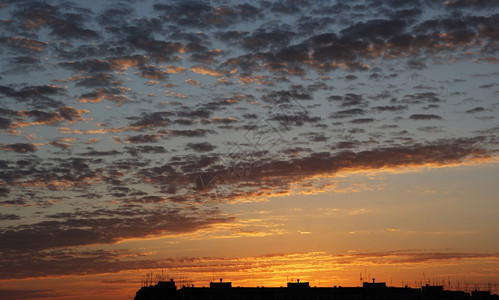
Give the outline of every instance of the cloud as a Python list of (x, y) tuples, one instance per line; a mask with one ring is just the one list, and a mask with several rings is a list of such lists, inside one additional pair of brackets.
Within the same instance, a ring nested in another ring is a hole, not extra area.
[[(73, 246), (116, 243), (121, 240), (132, 238), (144, 238), (150, 236), (192, 232), (215, 224), (230, 222), (233, 218), (219, 215), (218, 210), (190, 211), (180, 211), (174, 208), (165, 208), (153, 212), (145, 210), (123, 208), (122, 210), (102, 210), (55, 214), (48, 216), (51, 220), (26, 225), (12, 226), (0, 230), (0, 250), (3, 254), (23, 250), (30, 249), (31, 251)], [(153, 200), (157, 198), (145, 197), (143, 199)]]
[(412, 69), (421, 70), (426, 68), (427, 66), (425, 62), (420, 60), (408, 60), (407, 65)]
[(227, 31), (219, 32), (215, 33), (215, 37), (223, 41), (227, 42), (231, 42), (239, 40), (249, 34), (249, 32), (245, 31), (237, 31), (231, 30), (233, 31)]
[(10, 190), (9, 189), (4, 187), (0, 187), (0, 196), (7, 196), (10, 192)]
[(10, 119), (5, 119), (7, 118), (0, 117), (0, 129), (6, 129), (10, 127), (11, 123), (12, 123)]
[(84, 39), (97, 38), (98, 34), (95, 31), (83, 28), (83, 14), (62, 13), (59, 6), (36, 2), (28, 2), (17, 5), (17, 9), (14, 13), (18, 21), (24, 29), (38, 29), (39, 27), (46, 26), (53, 30), (49, 34), (58, 38), (75, 39)]
[(163, 71), (153, 66), (145, 66), (141, 68), (140, 67), (139, 75), (143, 77), (149, 79), (161, 81), (167, 79), (168, 75), (168, 71)]
[(499, 5), (496, 1), (492, 0), (479, 1), (475, 0), (455, 0), (451, 1), (446, 1), (445, 3), (446, 7), (451, 8), (466, 8), (470, 7), (484, 9), (491, 9), (497, 7), (499, 7)]
[(380, 106), (372, 107), (373, 110), (384, 112), (383, 111), (397, 112), (395, 111), (403, 111), (408, 109), (408, 106), (406, 105), (390, 105), (388, 106)]
[(197, 121), (192, 119), (184, 118), (178, 118), (180, 119), (176, 119), (172, 122), (174, 123), (184, 125), (192, 125), (196, 123), (197, 123)]
[(340, 107), (359, 106), (366, 106), (367, 102), (363, 100), (363, 96), (359, 94), (349, 93), (348, 93), (343, 96), (335, 95), (330, 96), (328, 99), (329, 101), (340, 102)]
[(4, 214), (0, 213), (0, 221), (11, 220), (19, 220), (20, 218), (20, 216), (19, 215), (11, 214)]
[(213, 117), (215, 118), (207, 119), (203, 119), (202, 123), (205, 124), (230, 124), (234, 123), (238, 121), (236, 118), (232, 117)]
[(194, 129), (190, 130), (167, 130), (157, 131), (160, 133), (169, 135), (175, 137), (175, 136), (186, 137), (204, 137), (209, 133), (214, 133), (214, 131), (213, 130), (201, 129)]
[(418, 264), (432, 262), (436, 263), (437, 262), (464, 259), (495, 258), (499, 255), (497, 253), (455, 252), (427, 252), (405, 251), (390, 251), (386, 252), (378, 252), (354, 254), (351, 257), (361, 260), (370, 260), (379, 259), (378, 264), (409, 264), (414, 263)]
[(92, 184), (96, 184), (102, 181), (106, 174), (112, 170), (104, 172), (98, 168), (99, 156), (113, 155), (113, 152), (100, 152), (93, 150), (82, 155), (95, 156), (91, 158), (78, 158), (72, 157), (63, 159), (53, 158), (50, 163), (46, 162), (36, 157), (31, 159), (27, 157), (10, 166), (10, 168), (3, 168), (0, 172), (0, 182), (4, 185), (10, 185), (12, 189), (9, 193), (13, 200), (8, 200), (4, 204), (20, 205), (24, 206), (43, 205), (51, 205), (58, 198), (54, 195), (50, 194), (50, 199), (47, 200), (44, 193), (35, 193), (33, 189), (45, 189), (49, 191), (61, 190), (76, 191)]
[(331, 118), (345, 118), (354, 116), (361, 115), (365, 114), (367, 111), (363, 109), (358, 108), (354, 108), (352, 109), (342, 110), (331, 114), (330, 117)]
[(38, 148), (36, 145), (29, 143), (14, 143), (16, 144), (12, 144), (4, 145), (0, 144), (0, 149), (6, 151), (11, 151), (15, 152), (20, 153), (34, 152), (38, 150)]
[(125, 147), (125, 148), (129, 154), (133, 156), (137, 156), (140, 154), (149, 154), (147, 153), (162, 154), (167, 153), (167, 151), (164, 147), (160, 146), (151, 146), (147, 145), (147, 146), (127, 147)]
[(54, 147), (64, 150), (71, 150), (71, 144), (69, 143), (63, 142), (59, 140), (52, 140), (52, 141), (48, 143)]
[(350, 123), (355, 124), (362, 124), (371, 123), (375, 121), (375, 119), (371, 118), (359, 118), (357, 119), (351, 120)]
[(358, 76), (351, 74), (348, 75), (344, 78), (349, 81), (357, 80), (358, 78)]
[[(349, 171), (386, 168), (415, 167), (429, 164), (438, 165), (454, 164), (467, 159), (478, 159), (489, 156), (488, 152), (478, 146), (480, 138), (469, 140), (465, 139), (449, 140), (426, 144), (417, 144), (412, 147), (397, 146), (391, 147), (382, 147), (364, 151), (354, 152), (326, 153), (314, 153), (300, 158), (262, 162), (251, 167), (245, 178), (246, 182), (251, 181), (259, 182), (263, 189), (268, 188), (273, 189), (282, 188), (291, 182), (298, 182), (317, 175), (331, 175), (341, 171)], [(216, 173), (221, 182), (237, 180), (237, 177), (233, 178), (222, 173)], [(271, 178), (279, 178), (280, 184), (274, 187)], [(265, 184), (270, 184), (270, 187)]]
[(103, 156), (115, 156), (120, 154), (122, 153), (116, 150), (99, 151), (97, 150), (91, 149), (91, 150), (87, 152), (81, 153), (78, 155), (85, 156), (90, 156), (94, 157)]
[(46, 112), (37, 110), (27, 111), (21, 111), (17, 113), (21, 117), (29, 118), (31, 121), (21, 121), (13, 123), (11, 127), (15, 128), (28, 126), (41, 125), (59, 125), (61, 122), (66, 121), (70, 124), (73, 124), (82, 121), (84, 121), (83, 114), (87, 114), (89, 111), (85, 109), (78, 110), (72, 107), (65, 106), (58, 109), (58, 110), (51, 112)]
[[(260, 273), (258, 280), (265, 278), (271, 279), (286, 273), (291, 265), (306, 277), (338, 270), (338, 266), (348, 268), (361, 268), (366, 265), (403, 267), (407, 265), (414, 264), (422, 267), (431, 264), (445, 264), (458, 261), (480, 262), (487, 265), (493, 263), (498, 258), (499, 254), (492, 252), (463, 252), (441, 251), (396, 250), (381, 252), (363, 252), (343, 253), (311, 252), (271, 253), (255, 256), (233, 256), (228, 258), (204, 256), (187, 256), (180, 258), (174, 258), (152, 259), (148, 253), (137, 251), (113, 250), (114, 251), (94, 250), (79, 251), (62, 249), (48, 251), (28, 258), (17, 256), (13, 253), (8, 254), (9, 259), (18, 261), (20, 266), (27, 266), (31, 264), (31, 273), (25, 268), (12, 268), (9, 273), (0, 271), (0, 278), (15, 278), (36, 277), (48, 275), (75, 275), (109, 273), (114, 273), (124, 270), (138, 270), (180, 269), (196, 282), (204, 282), (209, 274), (223, 272), (232, 278), (244, 278), (244, 274)], [(0, 270), (9, 270), (4, 267)], [(8, 263), (5, 267), (11, 267)]]
[(348, 37), (350, 39), (365, 39), (374, 40), (378, 38), (382, 38), (386, 39), (397, 35), (405, 31), (406, 25), (405, 21), (399, 20), (385, 20), (379, 19), (377, 20), (370, 20), (364, 23), (360, 22), (347, 28), (342, 30), (341, 33), (344, 37)]
[(256, 31), (250, 36), (244, 37), (241, 41), (241, 45), (245, 48), (249, 50), (255, 51), (259, 51), (269, 49), (283, 48), (289, 44), (295, 34), (294, 32), (281, 30), (279, 29), (274, 29), (270, 31), (266, 31), (265, 29), (260, 29)]
[(243, 20), (253, 20), (258, 17), (262, 17), (262, 10), (250, 4), (246, 3), (242, 4), (238, 4), (234, 6), (235, 9), (240, 16)]
[(111, 68), (114, 70), (124, 71), (131, 67), (135, 67), (135, 68), (139, 69), (146, 64), (147, 60), (147, 56), (141, 55), (136, 54), (138, 55), (127, 56), (113, 57), (109, 59), (109, 63)]
[(305, 91), (293, 90), (289, 91), (285, 90), (281, 90), (279, 91), (275, 91), (262, 96), (262, 99), (267, 102), (273, 103), (279, 105), (298, 105), (298, 103), (293, 103), (292, 100), (313, 100), (312, 95)]
[[(142, 180), (152, 184), (168, 183), (186, 187), (199, 191), (193, 197), (201, 199), (211, 199), (215, 190), (230, 186), (224, 196), (225, 201), (237, 201), (251, 197), (271, 196), (275, 190), (279, 190), (284, 193), (289, 191), (289, 185), (298, 186), (317, 176), (333, 176), (339, 172), (346, 172), (362, 170), (371, 170), (412, 167), (417, 167), (427, 165), (441, 165), (456, 164), (466, 160), (480, 159), (487, 158), (490, 154), (487, 149), (482, 149), (480, 145), (485, 137), (473, 139), (441, 140), (433, 143), (419, 144), (412, 142), (413, 146), (407, 146), (379, 147), (368, 150), (355, 152), (350, 151), (313, 153), (274, 159), (264, 158), (263, 153), (254, 153), (234, 152), (223, 155), (215, 153), (209, 156), (187, 156), (175, 158), (171, 163), (160, 168), (143, 168), (140, 173)], [(326, 141), (327, 137), (311, 133), (307, 139), (318, 141)], [(352, 149), (356, 144), (345, 145), (337, 149)], [(179, 196), (184, 193), (179, 191)]]
[(290, 176), (293, 174), (303, 174), (319, 172), (336, 172), (345, 168), (350, 169), (362, 168), (363, 169), (375, 169), (383, 167), (395, 166), (418, 165), (431, 163), (440, 164), (445, 164), (456, 161), (459, 161), (469, 156), (476, 156), (480, 157), (487, 154), (482, 150), (470, 147), (468, 140), (450, 140), (432, 144), (424, 145), (415, 145), (412, 147), (401, 147), (381, 148), (353, 153), (346, 152), (337, 154), (323, 153), (315, 153), (303, 158), (290, 161), (282, 165), (283, 168), (276, 168), (280, 163), (271, 163), (266, 166), (262, 166), (262, 170), (266, 168), (265, 174), (284, 174), (285, 170)]
[(466, 113), (475, 113), (479, 112), (486, 111), (486, 109), (482, 107), (476, 107), (472, 109), (466, 111)]
[(195, 66), (191, 67), (191, 69), (192, 72), (203, 75), (209, 75), (218, 77), (223, 76), (223, 73), (209, 68), (204, 66)]
[(293, 2), (287, 1), (276, 1), (278, 2), (274, 2), (270, 10), (273, 12), (277, 13), (286, 14), (296, 14), (301, 11), (299, 7), (296, 6)]
[[(213, 64), (218, 62), (217, 58), (216, 57), (221, 55), (222, 54), (223, 54), (221, 50), (217, 49), (218, 50), (210, 50), (204, 49), (206, 50), (197, 50), (197, 52), (192, 54), (189, 59), (195, 62), (207, 64)], [(192, 44), (188, 44), (186, 49), (190, 50), (189, 47)]]
[(165, 62), (174, 61), (175, 59), (174, 55), (179, 53), (183, 51), (184, 47), (182, 43), (178, 42), (174, 42), (159, 40), (154, 39), (147, 36), (141, 35), (135, 36), (130, 36), (127, 41), (132, 47), (146, 51), (153, 59), (159, 62)]
[(197, 152), (208, 152), (212, 151), (217, 147), (207, 142), (203, 142), (201, 143), (189, 143), (185, 146), (188, 146), (186, 147), (193, 150)]
[(58, 295), (56, 291), (51, 289), (37, 289), (33, 290), (33, 289), (28, 290), (24, 289), (23, 290), (7, 289), (0, 289), (0, 297), (4, 298), (5, 299), (33, 299), (50, 297), (54, 297), (54, 295)]
[(272, 125), (277, 125), (281, 126), (287, 130), (290, 130), (292, 126), (302, 126), (306, 123), (316, 123), (320, 121), (322, 117), (314, 116), (316, 117), (311, 117), (308, 112), (302, 111), (294, 111), (291, 109), (287, 111), (285, 109), (281, 110), (274, 111), (268, 120), (277, 122)]
[(170, 4), (172, 5), (160, 4), (155, 4), (153, 9), (163, 12), (162, 21), (171, 22), (181, 27), (208, 28), (214, 27), (225, 28), (230, 26), (241, 20), (253, 20), (261, 16), (261, 9), (246, 3), (242, 4), (229, 5), (225, 5), (218, 7), (214, 7), (209, 4), (198, 2), (190, 2), (192, 3)]
[(187, 83), (195, 86), (201, 86), (201, 83), (198, 81), (190, 78), (184, 81)]
[(111, 66), (107, 61), (100, 59), (87, 59), (82, 61), (74, 62), (66, 62), (58, 64), (61, 66), (61, 67), (81, 72), (93, 73), (97, 73), (111, 71)]
[(164, 127), (168, 125), (170, 121), (170, 117), (174, 114), (173, 113), (164, 111), (166, 112), (158, 112), (146, 113), (144, 114), (134, 122), (133, 122), (129, 125), (134, 128), (149, 128)]
[(126, 19), (132, 15), (133, 13), (133, 8), (129, 6), (125, 5), (121, 5), (123, 6), (109, 8), (102, 12), (102, 14), (97, 17), (97, 19), (100, 25), (105, 25), (110, 26), (118, 24), (122, 24), (125, 23)]
[(78, 101), (82, 103), (98, 103), (107, 100), (113, 101), (119, 105), (131, 101), (127, 95), (123, 93), (123, 90), (119, 88), (99, 88), (91, 92), (83, 94), (79, 97), (78, 96)]
[(162, 136), (156, 135), (139, 135), (135, 136), (129, 137), (126, 139), (127, 142), (132, 143), (154, 143), (158, 142), (161, 137)]
[(53, 97), (66, 94), (66, 89), (53, 85), (35, 85), (25, 87), (18, 90), (5, 86), (0, 86), (0, 95), (15, 99), (22, 102), (29, 102), (33, 107), (38, 108), (53, 108), (63, 106), (63, 103), (54, 99)]
[(441, 132), (443, 131), (441, 126), (425, 126), (423, 127), (419, 127), (418, 130), (427, 133)]
[(414, 114), (410, 116), (409, 119), (414, 120), (440, 120), (442, 119), (440, 116), (432, 114)]
[(0, 44), (5, 44), (10, 47), (14, 51), (20, 51), (27, 54), (41, 52), (45, 50), (47, 43), (27, 38), (17, 37), (0, 37)]
[[(419, 69), (424, 68), (424, 64), (416, 63), (412, 55), (427, 53), (445, 52), (473, 45), (482, 45), (476, 32), (490, 27), (489, 23), (493, 18), (471, 18), (461, 21), (457, 21), (451, 18), (429, 20), (416, 25), (414, 30), (408, 27), (406, 22), (415, 20), (415, 18), (405, 19), (379, 19), (356, 23), (340, 31), (340, 36), (333, 33), (322, 33), (299, 42), (285, 50), (291, 40), (295, 36), (293, 32), (276, 29), (259, 29), (250, 36), (238, 36), (238, 32), (231, 32), (225, 36), (220, 34), (220, 38), (234, 39), (240, 38), (247, 49), (253, 51), (261, 51), (256, 54), (247, 54), (228, 59), (222, 64), (233, 68), (235, 64), (243, 70), (256, 69), (255, 60), (266, 63), (272, 72), (284, 72), (289, 67), (285, 64), (276, 64), (276, 62), (305, 64), (313, 68), (324, 71), (329, 71), (337, 68), (341, 68), (352, 71), (366, 70), (370, 67), (364, 62), (373, 58), (404, 58), (409, 57), (408, 63), (413, 68)], [(278, 45), (274, 45), (272, 41), (281, 41)]]

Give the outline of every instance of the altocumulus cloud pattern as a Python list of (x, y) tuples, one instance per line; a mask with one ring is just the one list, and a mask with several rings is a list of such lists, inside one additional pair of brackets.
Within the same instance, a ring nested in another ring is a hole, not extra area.
[[(442, 166), (489, 159), (498, 153), (498, 92), (499, 6), (497, 1), (362, 0), (352, 1), (132, 1), (1, 1), (0, 6), (0, 207), (0, 279), (79, 274), (95, 274), (182, 264), (178, 259), (160, 260), (139, 249), (108, 248), (116, 243), (143, 238), (189, 235), (218, 228), (238, 228), (237, 234), (277, 234), (279, 230), (245, 222), (222, 206), (293, 193), (316, 193), (336, 189), (331, 179), (341, 172), (427, 166)], [(401, 252), (417, 259), (431, 260), (424, 254)], [(457, 252), (458, 257), (474, 254)]]

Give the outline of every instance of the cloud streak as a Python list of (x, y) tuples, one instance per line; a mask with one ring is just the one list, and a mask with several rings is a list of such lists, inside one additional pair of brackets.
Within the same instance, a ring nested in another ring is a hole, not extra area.
[[(493, 262), (499, 257), (499, 253), (459, 252), (434, 252), (407, 250), (398, 250), (386, 252), (372, 252), (341, 254), (333, 254), (322, 252), (292, 253), (273, 253), (259, 256), (239, 257), (186, 257), (158, 260), (148, 259), (149, 253), (119, 251), (79, 251), (55, 250), (45, 253), (47, 257), (40, 257), (32, 260), (32, 271), (31, 276), (41, 276), (45, 274), (44, 269), (50, 267), (51, 275), (69, 275), (111, 273), (121, 270), (155, 270), (164, 268), (177, 270), (193, 279), (201, 284), (207, 274), (217, 273), (222, 274), (231, 278), (243, 280), (243, 274), (248, 272), (262, 274), (257, 280), (280, 279), (272, 277), (272, 272), (282, 277), (292, 265), (303, 276), (308, 276), (322, 272), (334, 272), (346, 268), (353, 268), (368, 265), (403, 267), (407, 265), (413, 265), (426, 266), (432, 264), (454, 264), (458, 261)], [(14, 273), (9, 276), (2, 272), (0, 278), (22, 278), (26, 276), (23, 269), (16, 269)], [(268, 272), (261, 270), (274, 270)], [(276, 280), (275, 284), (280, 284)]]

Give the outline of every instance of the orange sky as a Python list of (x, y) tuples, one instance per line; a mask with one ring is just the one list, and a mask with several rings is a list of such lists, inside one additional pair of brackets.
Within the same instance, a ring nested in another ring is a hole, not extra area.
[[(498, 240), (493, 238), (499, 229), (495, 221), (499, 208), (496, 202), (498, 196), (494, 178), (498, 175), (497, 162), (480, 162), (439, 168), (425, 167), (402, 172), (374, 171), (348, 173), (331, 180), (335, 183), (328, 190), (313, 194), (292, 194), (268, 198), (257, 202), (241, 202), (219, 203), (228, 214), (237, 216), (238, 222), (217, 225), (190, 233), (126, 240), (104, 247), (108, 251), (133, 250), (115, 258), (123, 264), (122, 270), (109, 273), (82, 274), (2, 281), (1, 288), (16, 289), (28, 286), (37, 295), (64, 295), (65, 299), (83, 299), (89, 296), (96, 299), (123, 299), (133, 295), (140, 286), (145, 274), (162, 274), (178, 280), (191, 281), (197, 286), (208, 286), (211, 280), (221, 278), (233, 282), (233, 286), (283, 286), (288, 281), (299, 279), (310, 282), (312, 286), (358, 286), (364, 280), (375, 278), (390, 285), (418, 287), (421, 283), (440, 284), (452, 289), (471, 289), (475, 287), (496, 289), (495, 282), (499, 281), (499, 265)], [(97, 245), (84, 247), (89, 251), (103, 248)], [(466, 200), (471, 197), (476, 200), (471, 203)], [(344, 185), (349, 189), (337, 189)]]

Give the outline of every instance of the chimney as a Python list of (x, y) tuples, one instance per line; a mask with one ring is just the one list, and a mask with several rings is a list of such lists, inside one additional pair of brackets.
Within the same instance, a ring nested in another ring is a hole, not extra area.
[(375, 283), (375, 278), (372, 278), (373, 284)]
[(299, 281), (301, 280), (297, 279), (297, 283), (299, 283)]
[(220, 278), (220, 282), (221, 284), (223, 279), (221, 278)]

